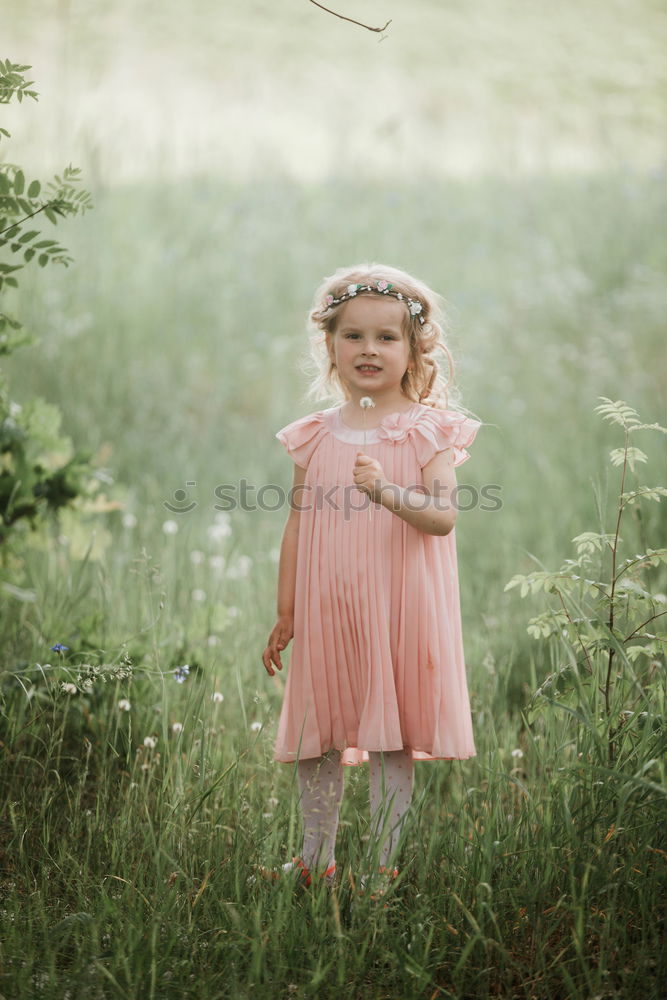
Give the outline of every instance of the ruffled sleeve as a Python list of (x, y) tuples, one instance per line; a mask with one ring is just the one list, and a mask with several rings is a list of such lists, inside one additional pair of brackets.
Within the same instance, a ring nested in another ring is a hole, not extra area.
[(471, 457), (466, 449), (473, 442), (482, 423), (455, 411), (438, 409), (429, 407), (423, 410), (418, 419), (409, 432), (415, 446), (420, 467), (423, 468), (436, 454), (450, 447), (454, 448), (454, 467), (458, 466)]
[(295, 463), (303, 468), (307, 468), (313, 452), (326, 432), (322, 411), (298, 419), (287, 425), (278, 431), (275, 436), (280, 440)]

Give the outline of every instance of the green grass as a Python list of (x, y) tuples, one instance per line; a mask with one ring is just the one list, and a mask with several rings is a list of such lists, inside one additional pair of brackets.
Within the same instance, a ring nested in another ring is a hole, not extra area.
[[(648, 713), (627, 729), (622, 756), (607, 772), (596, 734), (555, 704), (527, 713), (528, 699), (560, 660), (557, 645), (527, 637), (526, 623), (543, 605), (502, 589), (513, 574), (560, 565), (578, 532), (611, 527), (620, 474), (607, 463), (619, 435), (592, 413), (600, 395), (626, 399), (649, 422), (660, 419), (666, 380), (662, 342), (665, 307), (664, 186), (657, 178), (623, 173), (593, 178), (443, 181), (428, 186), (337, 182), (311, 188), (276, 180), (255, 188), (199, 180), (96, 191), (96, 211), (67, 232), (77, 263), (70, 271), (25, 277), (16, 309), (43, 341), (14, 355), (8, 367), (17, 400), (39, 393), (62, 406), (67, 433), (99, 454), (127, 508), (47, 535), (5, 566), (4, 576), (35, 594), (32, 602), (6, 596), (2, 609), (2, 796), (0, 993), (8, 997), (172, 997), (529, 998), (654, 997), (665, 974), (663, 951), (664, 764), (658, 761), (664, 723), (663, 662), (641, 679)], [(228, 538), (210, 540), (215, 485), (238, 482), (291, 484), (290, 463), (273, 433), (309, 408), (296, 362), (305, 349), (304, 318), (316, 282), (340, 263), (368, 257), (398, 263), (429, 281), (448, 298), (463, 399), (485, 422), (458, 482), (501, 485), (502, 509), (461, 513), (457, 528), (465, 645), (478, 754), (471, 762), (417, 765), (414, 807), (401, 853), (402, 877), (388, 908), (375, 907), (354, 892), (369, 834), (367, 769), (348, 769), (337, 854), (342, 881), (333, 894), (294, 895), (288, 886), (247, 881), (259, 864), (277, 865), (301, 849), (294, 769), (271, 761), (284, 675), (269, 681), (259, 659), (274, 616), (277, 550), (286, 512), (232, 511)], [(649, 503), (623, 525), (624, 552), (634, 553), (665, 538), (665, 511)], [(664, 442), (648, 434), (638, 442), (650, 458), (635, 480), (651, 484), (664, 464)], [(74, 559), (71, 546), (88, 543), (93, 525), (108, 528), (110, 541), (95, 560)], [(198, 506), (188, 515), (171, 515), (162, 504), (189, 480)], [(79, 680), (80, 663), (106, 664), (89, 691), (67, 696), (60, 684)], [(192, 666), (187, 682), (179, 686), (170, 672), (185, 661)], [(132, 679), (115, 676), (126, 652), (135, 666)], [(664, 573), (654, 568), (650, 586), (665, 591)], [(71, 647), (62, 661), (48, 648), (57, 641)], [(162, 531), (167, 519), (178, 520), (175, 536)], [(208, 560), (217, 554), (228, 560), (223, 572)], [(138, 523), (124, 528), (121, 515), (132, 512)]]

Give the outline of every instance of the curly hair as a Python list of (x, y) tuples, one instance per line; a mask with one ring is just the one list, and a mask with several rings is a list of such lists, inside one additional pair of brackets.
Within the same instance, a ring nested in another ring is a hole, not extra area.
[[(309, 315), (310, 357), (302, 367), (310, 379), (310, 386), (306, 394), (306, 399), (334, 398), (339, 401), (350, 399), (350, 393), (340, 378), (330, 353), (330, 341), (335, 332), (341, 309), (346, 304), (328, 305), (327, 297), (339, 298), (350, 284), (370, 284), (384, 279), (390, 282), (393, 292), (400, 292), (406, 298), (417, 300), (422, 304), (421, 322), (405, 308), (404, 330), (409, 342), (410, 354), (408, 367), (401, 381), (401, 391), (410, 400), (441, 409), (446, 409), (459, 402), (459, 393), (454, 383), (454, 362), (444, 337), (444, 300), (428, 286), (401, 269), (376, 263), (371, 263), (339, 268), (334, 274), (324, 279), (315, 294)], [(435, 355), (439, 352), (445, 356), (448, 378), (444, 379), (440, 372), (440, 365)], [(376, 293), (361, 290), (360, 295)]]

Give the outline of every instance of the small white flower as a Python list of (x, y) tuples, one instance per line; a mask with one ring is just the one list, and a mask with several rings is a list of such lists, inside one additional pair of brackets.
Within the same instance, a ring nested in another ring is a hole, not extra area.
[(218, 576), (223, 574), (226, 563), (225, 557), (221, 555), (214, 555), (209, 558), (209, 565), (214, 574)]
[(207, 530), (207, 533), (210, 540), (218, 543), (222, 541), (231, 534), (231, 526), (227, 523), (221, 522), (219, 523), (215, 523), (209, 526)]
[(195, 602), (201, 603), (206, 600), (206, 593), (203, 589), (197, 588), (192, 590), (192, 597)]
[(67, 694), (73, 695), (77, 693), (77, 689), (76, 685), (70, 682), (63, 682), (61, 686), (63, 692)]
[(224, 701), (224, 694), (218, 691), (214, 691), (212, 695), (212, 699), (214, 703), (218, 704)]
[(519, 748), (516, 748), (511, 751), (511, 756), (516, 759), (521, 759), (524, 755), (523, 751)]
[(414, 316), (420, 314), (423, 308), (421, 303), (417, 301), (411, 300), (409, 303), (409, 308), (410, 314)]
[(171, 728), (173, 733), (177, 735), (183, 732), (183, 724), (179, 722), (174, 722)]
[(275, 797), (271, 796), (267, 801), (267, 805), (269, 805), (273, 810), (279, 804), (279, 800)]
[(204, 562), (205, 558), (205, 554), (199, 550), (192, 550), (190, 553), (190, 560), (194, 565), (198, 565)]
[(360, 399), (360, 406), (364, 409), (376, 406), (373, 400), (370, 396), (365, 396)]
[(122, 523), (123, 527), (127, 529), (131, 529), (135, 527), (137, 523), (137, 518), (132, 512), (128, 512), (123, 515), (122, 519)]
[(152, 736), (148, 736), (144, 738), (143, 743), (144, 747), (150, 749), (154, 749), (157, 744), (157, 738)]
[(131, 702), (127, 699), (121, 699), (118, 703), (118, 708), (120, 711), (129, 712), (131, 709)]
[(163, 523), (162, 528), (164, 533), (169, 535), (173, 535), (177, 533), (178, 529), (178, 525), (176, 521), (172, 520), (168, 520)]
[(357, 284), (349, 284), (347, 287), (347, 294), (351, 296), (355, 296), (357, 293)]
[(260, 731), (262, 727), (262, 723), (258, 721), (254, 721), (251, 725), (250, 727), (251, 731), (256, 732)]

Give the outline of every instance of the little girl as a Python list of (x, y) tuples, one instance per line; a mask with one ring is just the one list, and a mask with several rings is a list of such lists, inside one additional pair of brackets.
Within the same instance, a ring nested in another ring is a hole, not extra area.
[[(335, 844), (343, 785), (343, 766), (369, 762), (371, 819), (381, 872), (387, 878), (397, 875), (393, 862), (405, 814), (411, 802), (414, 760), (465, 759), (475, 755), (462, 641), (455, 533), (456, 511), (456, 466), (464, 462), (481, 423), (445, 405), (454, 367), (443, 337), (439, 299), (428, 286), (396, 268), (377, 265), (341, 268), (318, 288), (310, 316), (314, 332), (310, 345), (318, 369), (308, 396), (321, 397), (333, 388), (340, 404), (293, 421), (275, 434), (295, 463), (291, 507), (280, 549), (277, 619), (262, 658), (269, 676), (282, 669), (281, 653), (294, 638), (273, 759), (297, 764), (304, 829), (303, 854), (282, 868), (297, 868), (306, 885), (316, 870), (331, 884), (335, 870)], [(449, 380), (445, 385), (433, 354), (441, 348), (448, 358)]]

